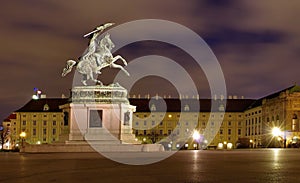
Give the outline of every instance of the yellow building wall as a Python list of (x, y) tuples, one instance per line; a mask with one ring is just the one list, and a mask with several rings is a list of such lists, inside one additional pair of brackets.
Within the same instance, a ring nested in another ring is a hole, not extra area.
[(21, 142), (20, 133), (25, 132), (26, 133), (25, 142), (31, 144), (48, 143), (48, 144), (59, 141), (59, 137), (64, 128), (63, 123), (63, 114), (60, 112), (16, 112), (16, 119), (11, 119), (11, 133), (12, 143), (16, 144)]

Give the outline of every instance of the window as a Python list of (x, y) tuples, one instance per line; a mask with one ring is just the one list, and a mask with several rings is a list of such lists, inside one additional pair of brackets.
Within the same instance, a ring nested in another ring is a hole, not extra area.
[(155, 121), (152, 121), (152, 126), (156, 125), (155, 124)]
[(33, 126), (36, 126), (36, 120), (33, 121)]
[(220, 135), (224, 134), (223, 133), (223, 129), (220, 129)]
[(189, 122), (186, 122), (186, 126), (190, 125), (189, 124)]
[(239, 121), (238, 124), (238, 126), (241, 126), (241, 121)]
[(231, 129), (228, 129), (228, 135), (231, 135)]
[(170, 135), (172, 131), (170, 130), (168, 130), (168, 135)]
[(184, 111), (189, 111), (190, 110), (189, 105), (186, 104), (184, 107)]
[(44, 143), (46, 140), (45, 136), (43, 139)]
[(228, 121), (228, 126), (231, 126), (231, 121)]
[(45, 126), (47, 125), (47, 121), (45, 119), (43, 122), (44, 127)]
[(49, 106), (50, 105), (46, 104), (43, 106), (43, 111), (48, 111), (49, 110)]
[(36, 129), (34, 127), (33, 131), (32, 135), (33, 133), (33, 136), (36, 136)]
[(162, 120), (160, 123), (160, 126), (164, 125), (163, 124)]
[(56, 135), (56, 131), (55, 127), (52, 131), (52, 134), (55, 135)]
[(24, 120), (22, 123), (22, 125), (26, 126), (24, 125), (26, 125), (26, 121)]
[(135, 130), (135, 135), (138, 136), (138, 130)]
[(47, 115), (43, 115), (43, 117), (47, 117)]
[(161, 135), (163, 135), (163, 130), (160, 130), (159, 133)]
[(47, 129), (44, 128), (43, 130), (43, 134), (46, 135), (47, 133)]
[(134, 123), (136, 124), (137, 127), (139, 124), (139, 122)]
[(144, 126), (148, 125), (147, 124), (146, 120), (145, 122), (144, 120)]
[(23, 115), (21, 116), (25, 118), (26, 116), (27, 115)]
[(154, 103), (153, 105), (152, 103), (150, 111), (151, 110), (152, 111), (156, 111), (156, 107)]
[(33, 115), (33, 117), (36, 117), (36, 115)]
[(56, 126), (56, 121), (53, 121), (53, 126)]
[(53, 115), (53, 117), (56, 117), (56, 115)]
[(238, 135), (241, 135), (241, 129), (238, 129)]
[(143, 134), (146, 135), (147, 133), (146, 129), (145, 131), (144, 129)]

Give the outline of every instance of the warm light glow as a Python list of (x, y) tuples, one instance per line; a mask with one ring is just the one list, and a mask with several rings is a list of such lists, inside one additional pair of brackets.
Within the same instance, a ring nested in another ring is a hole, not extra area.
[(219, 143), (218, 145), (218, 149), (223, 149), (223, 143)]
[(32, 99), (37, 100), (38, 98), (38, 96), (37, 95), (33, 95), (32, 98)]
[(232, 143), (228, 143), (227, 145), (227, 149), (232, 149), (233, 148), (233, 144)]
[(39, 142), (38, 140), (36, 144), (41, 144), (40, 140)]
[(225, 146), (227, 143), (225, 140), (224, 142)]
[(21, 138), (25, 138), (26, 137), (26, 133), (25, 132), (21, 132), (20, 135)]
[(188, 148), (188, 144), (185, 144), (185, 147)]
[(167, 116), (170, 118), (173, 116), (170, 114)]
[(274, 127), (272, 130), (272, 135), (275, 136), (280, 136), (281, 135), (281, 131), (278, 127)]
[(200, 133), (196, 130), (194, 130), (193, 135), (193, 139), (195, 140), (199, 140), (200, 138)]
[(146, 140), (146, 138), (143, 138), (144, 143)]
[(250, 139), (250, 143), (253, 143), (253, 141), (254, 140)]

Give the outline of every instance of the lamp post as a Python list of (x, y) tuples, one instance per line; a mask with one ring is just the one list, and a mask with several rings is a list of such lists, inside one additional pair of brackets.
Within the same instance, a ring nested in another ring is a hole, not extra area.
[[(273, 137), (277, 137), (278, 142), (279, 141), (282, 140), (282, 136), (280, 135), (282, 135), (282, 131), (279, 129), (281, 128), (275, 127), (272, 129), (272, 133)], [(281, 144), (280, 145), (282, 148)]]
[(26, 135), (26, 132), (22, 132), (20, 133), (21, 141), (21, 147), (24, 148), (24, 143)]

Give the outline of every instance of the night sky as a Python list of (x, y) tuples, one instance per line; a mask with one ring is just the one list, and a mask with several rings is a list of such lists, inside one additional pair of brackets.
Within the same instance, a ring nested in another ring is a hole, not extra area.
[[(12, 1), (2, 1), (0, 9), (0, 50), (1, 54), (0, 61), (1, 76), (0, 105), (0, 119), (3, 119), (22, 106), (32, 98), (34, 86), (38, 88), (49, 97), (59, 97), (63, 94), (68, 95), (72, 86), (73, 72), (63, 79), (60, 75), (67, 59), (80, 57), (88, 44), (88, 40), (81, 37), (101, 23), (114, 22), (118, 25), (131, 21), (141, 19), (160, 19), (172, 21), (185, 26), (194, 31), (205, 40), (216, 56), (223, 70), (227, 87), (227, 93), (230, 95), (245, 96), (245, 98), (258, 98), (300, 82), (299, 72), (300, 64), (299, 60), (300, 48), (300, 27), (299, 23), (300, 11), (300, 1), (296, 0), (285, 1), (279, 0), (266, 1), (230, 0), (151, 0), (112, 0), (108, 1), (92, 0), (74, 0), (70, 1), (54, 0), (16, 0)], [(190, 58), (183, 52), (174, 46), (149, 41), (129, 45), (117, 51), (130, 63), (132, 59), (151, 54), (162, 55), (175, 60), (190, 73), (197, 86), (200, 96), (209, 97), (208, 84), (201, 70), (194, 68)], [(161, 78), (152, 77), (140, 80), (129, 94), (146, 94), (146, 92), (153, 94), (167, 95), (172, 94), (174, 88)], [(117, 71), (104, 71), (100, 79), (106, 84)], [(163, 88), (157, 83), (165, 83)], [(159, 92), (156, 87), (160, 86)]]

